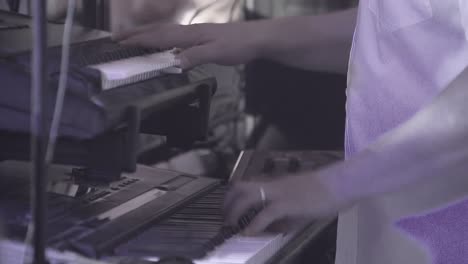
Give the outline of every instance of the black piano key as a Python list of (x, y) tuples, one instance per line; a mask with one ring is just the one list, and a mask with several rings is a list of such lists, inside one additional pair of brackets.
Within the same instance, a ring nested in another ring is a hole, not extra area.
[(207, 199), (214, 199), (212, 198), (217, 199), (223, 199), (224, 195), (224, 192), (215, 192), (207, 194), (205, 196), (200, 199), (200, 200)]
[(183, 251), (172, 251), (174, 252), (162, 251), (158, 252), (141, 250), (135, 249), (131, 249), (133, 250), (126, 250), (120, 251), (120, 254), (127, 256), (136, 257), (143, 258), (141, 257), (155, 256), (159, 256), (160, 258), (177, 256), (179, 257), (183, 257), (191, 259), (199, 259), (203, 257), (208, 253), (206, 252), (199, 252), (195, 251), (191, 252)]
[(139, 246), (147, 246), (149, 245), (153, 247), (157, 248), (161, 246), (165, 247), (170, 246), (168, 247), (188, 246), (186, 247), (197, 246), (204, 246), (209, 240), (205, 239), (195, 238), (191, 238), (169, 237), (152, 237), (151, 239), (145, 240), (142, 239), (133, 244), (138, 247)]
[(174, 234), (169, 234), (165, 233), (167, 234), (159, 234), (156, 236), (152, 236), (142, 237), (136, 240), (137, 241), (142, 241), (146, 242), (149, 241), (160, 242), (160, 244), (164, 244), (164, 242), (168, 242), (166, 243), (173, 242), (183, 243), (186, 241), (197, 241), (201, 243), (205, 243), (206, 241), (210, 239), (211, 236), (205, 235), (198, 235), (192, 234), (188, 235), (182, 234), (178, 235)]
[(124, 251), (127, 255), (150, 256), (156, 256), (163, 257), (172, 255), (175, 256), (186, 256), (192, 258), (198, 258), (202, 257), (207, 254), (203, 247), (197, 246), (199, 247), (189, 247), (181, 248), (183, 247), (165, 246), (167, 247), (162, 246), (154, 247), (156, 246), (141, 245), (143, 246), (125, 248)]
[[(159, 252), (163, 251), (168, 252), (180, 251), (180, 252), (203, 251), (207, 243), (204, 240), (203, 242), (197, 241), (187, 242), (189, 241), (171, 241), (169, 240), (165, 241), (161, 241), (150, 240), (145, 243), (141, 242), (139, 243), (135, 243), (129, 246), (128, 249), (143, 249), (147, 251)], [(154, 255), (157, 256), (159, 255)]]
[(157, 232), (151, 231), (153, 232), (149, 232), (150, 235), (142, 237), (138, 237), (137, 239), (141, 239), (140, 238), (144, 239), (147, 237), (151, 238), (152, 237), (162, 237), (181, 238), (187, 238), (187, 239), (191, 238), (202, 239), (204, 240), (209, 239), (213, 237), (218, 233), (216, 232), (204, 231), (189, 231), (181, 232), (169, 230), (158, 230)]
[(188, 209), (215, 209), (220, 210), (222, 207), (222, 205), (214, 204), (192, 204), (185, 207)]
[(223, 215), (222, 211), (216, 208), (186, 208), (178, 212), (184, 214), (203, 215)]
[(163, 51), (159, 49), (147, 49), (123, 46), (116, 42), (114, 42), (110, 39), (100, 39), (98, 40), (90, 41), (86, 43), (82, 43), (78, 45), (73, 46), (71, 50), (71, 55), (73, 63), (79, 66), (86, 66), (115, 61), (129, 58), (139, 56), (150, 54)]
[(158, 231), (164, 232), (178, 233), (180, 237), (181, 236), (187, 236), (203, 238), (211, 238), (215, 236), (219, 231), (220, 230), (197, 230), (194, 228), (190, 229), (187, 229), (187, 231), (176, 230), (166, 229), (161, 229)]
[(197, 204), (202, 205), (215, 205), (219, 207), (220, 209), (221, 207), (221, 205), (219, 205), (219, 201), (207, 200), (205, 201), (201, 201), (197, 202)]
[(187, 220), (181, 219), (171, 219), (163, 223), (165, 224), (160, 226), (165, 226), (170, 227), (170, 226), (174, 227), (178, 227), (182, 226), (184, 228), (191, 226), (196, 226), (197, 228), (204, 229), (209, 229), (218, 228), (218, 226), (211, 224), (213, 223), (201, 222), (195, 222)]
[(196, 225), (192, 223), (186, 223), (181, 229), (181, 226), (173, 227), (175, 226), (165, 226), (157, 229), (160, 230), (171, 231), (176, 232), (180, 230), (184, 230), (191, 231), (196, 232), (194, 231), (203, 232), (217, 232), (219, 231), (219, 227), (209, 227), (201, 225)]
[(194, 223), (187, 223), (186, 221), (185, 225), (173, 226), (162, 226), (157, 228), (157, 230), (162, 230), (173, 231), (175, 232), (180, 230), (184, 231), (185, 230), (189, 230), (203, 232), (217, 232), (219, 231), (219, 227), (217, 226), (199, 225)]
[(173, 219), (192, 220), (216, 222), (220, 223), (223, 221), (223, 217), (220, 215), (200, 215), (182, 214), (177, 214), (171, 217)]

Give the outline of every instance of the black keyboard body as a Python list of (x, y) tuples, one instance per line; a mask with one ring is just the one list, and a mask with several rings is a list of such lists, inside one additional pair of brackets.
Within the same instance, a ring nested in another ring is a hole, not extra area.
[[(52, 190), (57, 190), (54, 194), (50, 194), (49, 205), (48, 242), (50, 246), (60, 249), (67, 249), (95, 258), (111, 256), (132, 257), (150, 257), (181, 256), (193, 259), (200, 259), (228, 239), (242, 230), (258, 212), (259, 208), (249, 211), (236, 226), (224, 226), (222, 207), (226, 186), (217, 180), (187, 175), (175, 172), (140, 166), (136, 173), (127, 175), (119, 181), (107, 186), (93, 186), (76, 184), (65, 188), (58, 185)], [(295, 172), (311, 169), (317, 169), (342, 159), (342, 155), (337, 152), (259, 152), (247, 151), (242, 154), (232, 175), (232, 180), (252, 179), (259, 176), (271, 177), (271, 170), (265, 175), (265, 167), (269, 167), (272, 159), (279, 174), (290, 174), (293, 166)], [(23, 175), (27, 178), (28, 167), (21, 163), (0, 163), (0, 184), (2, 179), (9, 182), (9, 187), (0, 188), (0, 210), (6, 222), (10, 237), (20, 240), (24, 239), (29, 216), (26, 196), (20, 194), (28, 194), (27, 183), (19, 181), (14, 187), (7, 176), (14, 174), (17, 182), (17, 175)], [(109, 220), (98, 219), (98, 216), (150, 191), (155, 190), (165, 191), (164, 195), (159, 196), (115, 219)], [(66, 167), (54, 167), (51, 175), (69, 175), (70, 168)], [(307, 233), (302, 233), (299, 241), (291, 241), (291, 245), (303, 244), (314, 237), (304, 238)], [(283, 255), (297, 250), (286, 247), (276, 255)], [(75, 191), (66, 195), (56, 193), (63, 189)], [(26, 186), (23, 192), (16, 186)], [(299, 161), (300, 166), (290, 165)], [(313, 229), (313, 234), (319, 232)]]
[[(113, 253), (122, 256), (142, 257), (155, 256), (161, 257), (168, 256), (182, 256), (194, 259), (199, 259), (203, 257), (232, 236), (240, 232), (253, 218), (258, 212), (259, 208), (252, 209), (242, 218), (236, 226), (223, 226), (222, 205), (226, 187), (222, 185), (196, 199), (195, 199), (180, 207), (177, 211), (117, 247)], [(274, 152), (268, 151), (244, 151), (240, 156), (231, 176), (231, 181), (244, 180), (269, 180), (309, 170), (316, 170), (343, 159), (343, 154), (339, 152), (323, 151), (294, 151), (284, 152), (278, 151)], [(315, 235), (317, 231), (312, 228), (310, 237), (305, 236), (291, 240), (290, 245), (306, 245)], [(286, 247), (272, 259), (272, 263), (283, 263), (279, 260), (292, 252), (296, 252), (295, 247)]]
[[(74, 39), (70, 52), (70, 67), (62, 125), (58, 135), (81, 139), (94, 137), (123, 122), (127, 108), (133, 105), (143, 108), (149, 103), (144, 100), (151, 96), (160, 95), (167, 100), (161, 100), (160, 105), (171, 105), (197, 99), (192, 93), (174, 92), (176, 88), (193, 85), (186, 74), (172, 75), (148, 80), (109, 90), (102, 90), (101, 85), (101, 76), (98, 71), (86, 66), (107, 62), (115, 61), (155, 52), (159, 50), (123, 46), (111, 40), (108, 33), (76, 27)], [(2, 87), (6, 88), (0, 101), (0, 107), (6, 110), (1, 112), (15, 122), (0, 122), (0, 130), (6, 130), (16, 132), (28, 132), (27, 114), (30, 112), (29, 105), (25, 100), (29, 98), (31, 57), (31, 18), (0, 11), (0, 17), (5, 25), (11, 25), (0, 31), (0, 77), (3, 82)], [(52, 114), (60, 70), (61, 54), (61, 46), (63, 25), (49, 23), (49, 48), (47, 56), (48, 60), (49, 88), (45, 90), (44, 99), (47, 116), (51, 118)], [(214, 86), (212, 79), (202, 85)], [(19, 27), (13, 25), (24, 25)]]
[[(198, 219), (208, 224), (216, 218), (220, 227), (222, 222), (220, 211), (211, 217), (204, 213), (213, 209), (210, 205), (221, 206), (220, 199), (222, 199), (223, 189), (221, 184), (218, 180), (192, 176), (170, 171), (140, 166), (136, 173), (125, 175), (121, 180), (105, 186), (65, 180), (72, 170), (67, 167), (53, 167), (51, 173), (61, 180), (51, 185), (51, 191), (49, 197), (47, 233), (48, 243), (51, 247), (64, 250), (72, 250), (91, 257), (113, 256), (119, 251), (114, 250), (133, 236), (146, 230), (156, 223), (168, 219), (169, 223), (176, 221), (186, 221), (187, 225), (183, 225), (180, 229), (188, 231), (191, 219)], [(21, 162), (6, 162), (0, 164), (0, 181), (9, 181), (9, 187), (4, 189), (0, 195), (0, 217), (6, 220), (6, 229), (9, 237), (13, 239), (22, 240), (26, 237), (27, 224), (30, 219), (27, 177), (27, 165)], [(160, 194), (116, 218), (99, 219), (98, 216), (118, 207), (144, 194), (156, 190)], [(174, 210), (179, 210), (185, 203), (191, 211), (181, 211), (174, 214)], [(201, 195), (208, 204), (195, 202)], [(17, 186), (12, 186), (11, 178), (17, 181)], [(19, 175), (23, 175), (24, 181), (18, 181)], [(194, 204), (195, 208), (191, 208), (190, 204)], [(14, 177), (9, 174), (15, 173)]]
[[(122, 172), (133, 172), (138, 158), (138, 142), (139, 133), (167, 136), (169, 142), (186, 147), (195, 141), (204, 139), (207, 132), (211, 98), (216, 88), (216, 80), (208, 75), (197, 72), (198, 78), (191, 78), (191, 71), (181, 74), (167, 75), (107, 90), (102, 89), (100, 72), (87, 66), (100, 63), (115, 61), (156, 52), (157, 50), (123, 46), (111, 40), (108, 33), (79, 27), (75, 27), (73, 32), (67, 88), (59, 131), (58, 152), (55, 162), (85, 167), (98, 172), (89, 177), (99, 177), (105, 180), (116, 180)], [(3, 147), (0, 151), (0, 160), (26, 160), (29, 156), (30, 107), (31, 33), (31, 17), (0, 11), (0, 21), (5, 26), (0, 29), (0, 78), (2, 82), (2, 95), (0, 99), (0, 143)], [(63, 25), (59, 24), (49, 23), (49, 47), (47, 55), (48, 61), (48, 85), (43, 94), (43, 104), (46, 122), (51, 122), (55, 103), (60, 72), (61, 48)], [(101, 160), (103, 156), (112, 158)]]

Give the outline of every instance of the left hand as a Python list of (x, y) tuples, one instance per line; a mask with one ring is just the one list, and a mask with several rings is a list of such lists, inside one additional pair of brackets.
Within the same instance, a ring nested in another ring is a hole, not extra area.
[(188, 69), (202, 64), (213, 63), (228, 66), (246, 63), (261, 56), (265, 38), (264, 32), (271, 32), (265, 29), (271, 26), (268, 22), (257, 21), (253, 22), (241, 22), (220, 24), (210, 23), (203, 24), (183, 25), (168, 23), (156, 23), (143, 26), (124, 32), (114, 35), (114, 40), (119, 42), (124, 45), (165, 49), (180, 48), (183, 50), (176, 56), (180, 60), (184, 69)]
[(263, 208), (244, 231), (248, 235), (253, 235), (261, 233), (271, 225), (280, 221), (295, 222), (304, 221), (331, 216), (337, 214), (339, 210), (345, 207), (346, 202), (340, 202), (336, 195), (332, 193), (325, 182), (321, 179), (317, 173), (309, 173), (296, 176), (291, 176), (281, 179), (269, 182), (241, 182), (234, 184), (225, 197), (225, 203), (224, 205), (226, 224), (232, 225), (236, 225), (241, 217), (250, 209), (262, 205), (262, 198), (261, 189), (263, 189), (265, 199)]

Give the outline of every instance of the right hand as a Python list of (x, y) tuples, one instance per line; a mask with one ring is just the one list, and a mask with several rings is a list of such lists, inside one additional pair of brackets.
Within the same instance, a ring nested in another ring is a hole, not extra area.
[(216, 24), (200, 24), (188, 25), (166, 24), (153, 24), (140, 27), (114, 36), (114, 39), (124, 45), (139, 46), (153, 48), (169, 49), (174, 47), (183, 49), (178, 56), (184, 69), (207, 63), (214, 63), (224, 65), (233, 65), (242, 64), (256, 58), (259, 54), (263, 32), (260, 27), (264, 24), (260, 22), (236, 22), (238, 23)]
[(332, 168), (324, 170), (295, 175), (267, 182), (238, 182), (233, 185), (225, 196), (224, 207), (226, 223), (229, 226), (236, 225), (239, 221), (250, 209), (258, 207), (262, 205), (262, 189), (264, 196), (263, 204), (264, 208), (254, 217), (249, 226), (245, 228), (244, 233), (248, 235), (258, 235), (273, 225), (280, 223), (287, 223), (290, 227), (299, 226), (300, 223), (306, 223), (314, 219), (327, 218), (336, 215), (339, 211), (349, 207), (354, 203), (354, 199), (343, 199), (340, 194), (335, 191), (337, 188), (333, 184), (340, 183), (335, 181), (328, 181), (330, 175), (337, 172)]

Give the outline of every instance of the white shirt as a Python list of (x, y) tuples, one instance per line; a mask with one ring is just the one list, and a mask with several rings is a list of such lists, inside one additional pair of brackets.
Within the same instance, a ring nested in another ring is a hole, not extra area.
[[(348, 73), (346, 147), (347, 157), (362, 150), (383, 134), (407, 120), (419, 110), (434, 99), (468, 64), (468, 0), (361, 0)], [(408, 188), (399, 192), (370, 199), (361, 203), (339, 217), (336, 264), (441, 263), (468, 263), (468, 258), (463, 260), (446, 256), (450, 246), (434, 239), (441, 237), (449, 242), (451, 235), (439, 236), (449, 226), (464, 221), (466, 228), (460, 231), (466, 233), (465, 249), (459, 248), (460, 256), (468, 253), (468, 200), (466, 196), (468, 192), (468, 177), (464, 175), (447, 179), (435, 179), (417, 187)], [(450, 219), (451, 212), (457, 212), (466, 210), (466, 219)], [(451, 222), (448, 224), (440, 224), (443, 219)], [(453, 242), (461, 240), (457, 235)]]

